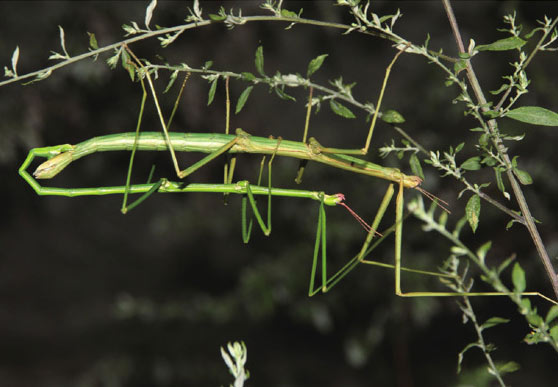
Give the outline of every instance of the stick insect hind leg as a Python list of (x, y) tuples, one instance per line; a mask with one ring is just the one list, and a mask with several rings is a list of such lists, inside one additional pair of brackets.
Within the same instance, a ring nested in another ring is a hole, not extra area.
[[(322, 201), (319, 208), (318, 222), (311, 274), (308, 296), (312, 296), (319, 292), (327, 292), (332, 288), (359, 264), (364, 263), (394, 269), (396, 269), (397, 276), (397, 264), (389, 264), (377, 261), (367, 260), (365, 258), (371, 251), (399, 226), (402, 222), (397, 223), (385, 232), (381, 234), (376, 231), (390, 203), (394, 193), (393, 183), (388, 186), (388, 187), (371, 225), (367, 228), (368, 230), (367, 235), (359, 252), (340, 269), (334, 274), (328, 278), (327, 273), (326, 230), (326, 219), (325, 208)], [(441, 277), (450, 277), (441, 273), (406, 268), (399, 266), (399, 270)], [(320, 253), (321, 251), (321, 287), (315, 287), (318, 263)], [(370, 248), (370, 245), (376, 236), (381, 237)], [(339, 198), (341, 205), (343, 199), (342, 194)]]
[[(558, 305), (556, 301), (538, 292), (442, 292), (420, 291), (403, 292), (402, 287), (401, 271), (437, 277), (443, 282), (462, 279), (459, 275), (441, 272), (437, 272), (407, 268), (402, 266), (402, 254), (401, 250), (402, 242), (403, 222), (405, 218), (403, 211), (404, 198), (403, 194), (405, 186), (400, 181), (396, 198), (395, 223), (381, 234), (379, 238), (372, 244), (374, 237), (378, 234), (373, 230), (377, 229), (394, 194), (393, 184), (389, 185), (365, 240), (359, 253), (328, 279), (327, 274), (326, 233), (326, 217), (323, 200), (320, 204), (317, 230), (308, 296), (312, 296), (319, 292), (327, 292), (359, 264), (366, 264), (388, 268), (394, 270), (394, 294), (401, 297), (445, 297), (480, 296), (510, 296), (515, 295), (539, 297), (554, 304)], [(382, 241), (392, 233), (395, 233), (394, 264), (365, 259)], [(318, 271), (318, 262), (321, 250), (321, 286), (316, 287)]]

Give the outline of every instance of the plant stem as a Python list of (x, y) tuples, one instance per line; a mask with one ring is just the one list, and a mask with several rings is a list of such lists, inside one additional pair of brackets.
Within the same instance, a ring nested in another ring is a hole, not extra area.
[[(521, 188), (512, 172), (511, 161), (504, 146), (499, 138), (495, 136), (497, 129), (497, 125), (496, 120), (492, 119), (488, 121), (488, 127), (492, 135), (494, 145), (508, 167), (506, 173), (519, 206), (525, 221), (526, 226), (551, 283), (556, 299), (558, 299), (558, 277), (555, 272), (549, 257), (536, 226)], [(472, 87), (478, 102), (483, 112), (488, 111), (486, 99), (478, 81), (470, 60), (466, 59), (466, 66), (467, 76)], [(443, 0), (444, 7), (446, 12), (459, 49), (460, 53), (465, 53), (464, 47), (454, 13), (449, 0)]]

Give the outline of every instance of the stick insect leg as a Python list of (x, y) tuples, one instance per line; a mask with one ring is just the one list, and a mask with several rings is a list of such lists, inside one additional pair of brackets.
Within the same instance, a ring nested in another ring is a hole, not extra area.
[[(312, 100), (313, 88), (311, 85), (309, 88), (309, 93), (307, 105), (307, 109), (303, 137), (302, 142), (306, 144), (310, 119), (312, 107)], [(298, 185), (302, 182), (302, 178), (305, 168), (307, 164), (308, 160), (300, 160), (296, 178), (295, 177), (295, 181)]]
[[(311, 297), (320, 291), (325, 292), (327, 291), (327, 283), (326, 276), (327, 272), (326, 267), (326, 216), (324, 206), (324, 194), (320, 192), (320, 202), (318, 219), (312, 266), (308, 295)], [(322, 286), (316, 289), (314, 286), (318, 261), (318, 256), (321, 248), (322, 254)]]
[[(341, 280), (361, 262), (364, 256), (368, 251), (368, 247), (376, 234), (376, 230), (386, 210), (393, 195), (393, 185), (390, 184), (388, 188), (373, 222), (369, 230), (360, 252), (356, 255), (340, 269), (328, 279), (327, 274), (326, 233), (326, 217), (325, 210), (322, 199), (319, 209), (319, 213), (312, 267), (309, 291), (309, 296), (314, 296), (318, 291), (327, 292)], [(318, 258), (321, 249), (322, 267), (322, 284), (321, 288), (314, 288)]]
[[(253, 213), (260, 227), (265, 235), (269, 236), (271, 232), (271, 219), (272, 185), (272, 164), (282, 139), (279, 136), (275, 150), (268, 163), (268, 188), (267, 219), (267, 225), (263, 220), (257, 207), (257, 203), (252, 192), (249, 182), (243, 182), (245, 185), (246, 194), (242, 197), (242, 234), (244, 243), (248, 243), (252, 227), (252, 218), (247, 228), (246, 223), (246, 219), (247, 201), (249, 201)], [(265, 161), (265, 156), (263, 157), (258, 179), (258, 185), (260, 184), (263, 166)]]
[[(138, 76), (142, 89), (142, 95), (135, 133), (134, 144), (132, 148), (126, 180), (126, 187), (124, 195), (122, 204), (121, 211), (124, 215), (129, 209), (127, 203), (130, 185), (131, 174), (136, 151), (140, 128), (147, 95), (146, 89), (142, 78)], [(136, 205), (134, 202), (134, 207)], [(146, 199), (144, 198), (142, 201)]]
[[(325, 245), (326, 241), (326, 218), (324, 206), (320, 205), (318, 224), (310, 283), (309, 295), (311, 296), (320, 291), (327, 292), (340, 281), (360, 263), (368, 264), (393, 269), (397, 269), (397, 260), (395, 265), (372, 260), (365, 259), (385, 238), (395, 231), (401, 230), (402, 219), (383, 232), (382, 236), (376, 240), (374, 244), (370, 246), (377, 233), (376, 231), (390, 203), (394, 193), (394, 189), (392, 183), (388, 187), (365, 240), (358, 254), (356, 255), (334, 274), (327, 279), (326, 266), (326, 249)], [(316, 289), (314, 285), (316, 281), (317, 264), (320, 248), (322, 251), (322, 287)], [(401, 267), (399, 259), (399, 270), (440, 277), (453, 277), (450, 275), (440, 273)], [(402, 198), (400, 190), (397, 196)]]
[(328, 153), (357, 154), (360, 155), (366, 155), (368, 152), (370, 146), (373, 133), (377, 119), (379, 115), (381, 105), (389, 76), (392, 68), (396, 61), (399, 57), (405, 50), (409, 46), (405, 46), (403, 49), (399, 50), (390, 63), (386, 69), (385, 75), (381, 89), (372, 119), (371, 125), (366, 139), (364, 147), (360, 149), (350, 149), (328, 148), (322, 148), (321, 151)]
[[(231, 184), (232, 182), (237, 159), (236, 155), (227, 154), (225, 154), (224, 175), (224, 184)], [(230, 104), (229, 81), (228, 75), (225, 79), (226, 102), (225, 106), (226, 110), (225, 134), (229, 134), (230, 128)], [(228, 202), (228, 193), (224, 193), (223, 196), (225, 206)]]
[[(401, 287), (401, 271), (405, 269), (401, 265), (401, 251), (402, 235), (403, 213), (403, 206), (404, 200), (403, 193), (404, 189), (401, 181), (396, 201), (396, 213), (395, 236), (395, 294), (402, 297), (442, 297), (465, 296), (510, 296), (516, 293), (510, 292), (402, 292)], [(515, 295), (540, 297), (558, 306), (558, 302), (538, 292), (522, 292)], [(455, 278), (455, 275), (439, 273), (410, 270), (423, 274), (433, 275), (444, 278)]]

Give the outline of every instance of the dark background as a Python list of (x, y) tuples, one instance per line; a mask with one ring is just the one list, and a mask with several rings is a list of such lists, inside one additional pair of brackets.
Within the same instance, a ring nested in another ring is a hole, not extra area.
[[(465, 356), (463, 375), (456, 375), (457, 352), (476, 338), (471, 325), (463, 325), (455, 299), (401, 299), (394, 296), (392, 271), (361, 266), (328, 294), (306, 297), (318, 208), (314, 201), (275, 199), (273, 203), (273, 233), (267, 238), (256, 230), (249, 245), (241, 243), (239, 198), (233, 197), (227, 207), (219, 194), (156, 195), (126, 216), (120, 214), (121, 197), (39, 198), (16, 172), (31, 147), (80, 142), (93, 136), (134, 130), (142, 90), (121, 68), (109, 70), (103, 54), (96, 62), (85, 60), (55, 72), (45, 81), (26, 86), (11, 84), (0, 89), (0, 168), (2, 208), (0, 226), (0, 386), (147, 386), (228, 385), (231, 379), (218, 351), (228, 341), (245, 340), (252, 386), (491, 386), (481, 352), (473, 350)], [(280, 23), (251, 23), (229, 30), (220, 24), (188, 31), (166, 50), (159, 47), (155, 39), (130, 46), (138, 56), (157, 62), (156, 53), (172, 63), (185, 62), (196, 68), (213, 59), (215, 69), (254, 72), (254, 52), (263, 44), (267, 74), (305, 72), (309, 60), (323, 53), (330, 54), (313, 80), (323, 85), (342, 74), (345, 82), (357, 82), (353, 92), (358, 101), (376, 101), (386, 67), (395, 53), (388, 41), (299, 24), (286, 32)], [(0, 64), (9, 66), (14, 46), (20, 45), (19, 74), (49, 66), (49, 50), (60, 51), (57, 24), (65, 28), (67, 50), (73, 55), (87, 51), (87, 31), (94, 32), (101, 46), (122, 40), (121, 24), (134, 20), (142, 27), (147, 2), (0, 2)], [(383, 106), (396, 109), (408, 119), (404, 128), (428, 149), (444, 149), (468, 140), (475, 122), (462, 114), (463, 105), (451, 104), (457, 89), (443, 87), (444, 75), (420, 57), (404, 54), (394, 67)], [(485, 334), (499, 348), (493, 355), (498, 362), (517, 361), (523, 369), (505, 379), (514, 386), (549, 386), (555, 382), (556, 354), (546, 345), (529, 346), (521, 341), (530, 330), (508, 299), (473, 299), (480, 321), (496, 315), (514, 320)], [(557, 255), (556, 192), (555, 128), (527, 127), (506, 121), (509, 133), (527, 133), (526, 141), (509, 145), (536, 182), (525, 191), (552, 258)], [(473, 249), (492, 239), (491, 262), (497, 263), (516, 252), (528, 275), (528, 287), (550, 294), (550, 287), (526, 231), (518, 227), (504, 231), (508, 218), (485, 204), (476, 236), (467, 231), (462, 235)], [(502, 38), (502, 16), (517, 9), (517, 19), (529, 32), (544, 15), (556, 16), (554, 2), (467, 2), (453, 3), (464, 39), (483, 44)], [(274, 135), (296, 140), (302, 137), (305, 90), (291, 90), (300, 103), (282, 101), (264, 86), (256, 87), (243, 111), (230, 123), (258, 136)], [(455, 46), (441, 2), (375, 2), (373, 8), (380, 16), (400, 8), (405, 17), (396, 24), (396, 32), (418, 44), (430, 33), (430, 47), (455, 55)], [(309, 163), (301, 188), (344, 193), (354, 209), (367, 219), (372, 218), (388, 183)], [(191, 132), (222, 132), (224, 127), (224, 88), (220, 85), (213, 105), (206, 107), (208, 83), (195, 74), (189, 80), (173, 130)], [(71, 166), (50, 184), (73, 187), (123, 184), (129, 157), (127, 153), (93, 155)], [(360, 111), (355, 120), (341, 119), (324, 106), (311, 120), (311, 134), (328, 146), (361, 148), (368, 125)], [(408, 266), (435, 269), (449, 255), (449, 244), (432, 233), (423, 233), (419, 222), (410, 218), (406, 223), (402, 257)], [(328, 251), (333, 267), (357, 253), (365, 233), (341, 208), (328, 209)], [(529, 67), (532, 91), (521, 103), (557, 110), (556, 54), (542, 53)], [(475, 69), (485, 90), (496, 90), (514, 58), (511, 53), (490, 53), (474, 58)], [(428, 169), (424, 188), (451, 202), (453, 224), (462, 216), (467, 196), (456, 202), (460, 186)], [(330, 2), (285, 2), (286, 9), (304, 8), (303, 17), (348, 22), (346, 8), (332, 7)], [(137, 161), (135, 181), (142, 182), (154, 162), (159, 176), (174, 178), (167, 153), (145, 154)], [(377, 148), (400, 138), (388, 125), (377, 125), (369, 160), (409, 170), (408, 165), (394, 158), (379, 159)], [(150, 25), (181, 25), (188, 2), (160, 2)], [(275, 159), (274, 187), (295, 187), (296, 160)], [(222, 177), (222, 161), (216, 161), (189, 177), (187, 182), (218, 182)], [(404, 290), (445, 290), (435, 281), (405, 275)], [(258, 157), (241, 156), (237, 179), (254, 179), (259, 163)], [(225, 2), (226, 9), (242, 7), (244, 16), (262, 12), (254, 2)], [(143, 130), (160, 130), (149, 98)], [(177, 89), (160, 98), (166, 112), (170, 111)], [(392, 239), (378, 250), (378, 257), (393, 257)], [(234, 102), (246, 85), (236, 80), (230, 84)], [(222, 2), (201, 2), (204, 13), (216, 11)], [(491, 181), (491, 171), (479, 171), (474, 181)], [(162, 91), (170, 74), (161, 73), (158, 86)], [(494, 183), (488, 192), (503, 203)], [(191, 163), (196, 156), (186, 155), (181, 165)]]

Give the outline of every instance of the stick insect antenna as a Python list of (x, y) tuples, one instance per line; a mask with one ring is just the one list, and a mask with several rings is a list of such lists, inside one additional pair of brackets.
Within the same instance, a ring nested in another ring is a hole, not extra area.
[(449, 204), (445, 201), (426, 190), (418, 186), (414, 188), (422, 193), (422, 194), (434, 203), (440, 208), (446, 212), (446, 213), (451, 214), (451, 211), (446, 207), (449, 207)]
[(358, 222), (366, 231), (367, 233), (371, 233), (372, 232), (377, 235), (381, 237), (383, 236), (382, 234), (375, 230), (363, 219), (351, 208), (344, 202), (345, 198), (344, 194), (340, 193), (336, 194), (340, 201), (336, 204), (338, 204), (344, 207)]

